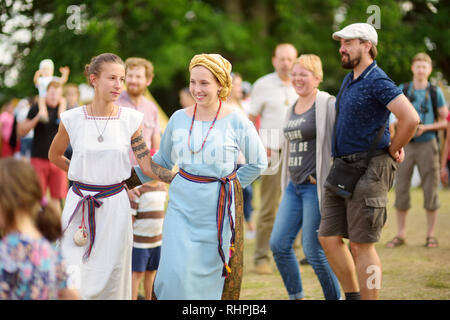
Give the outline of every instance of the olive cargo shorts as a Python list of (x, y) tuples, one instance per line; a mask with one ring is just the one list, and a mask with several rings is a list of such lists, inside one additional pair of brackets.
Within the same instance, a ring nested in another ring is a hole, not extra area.
[[(371, 243), (378, 242), (387, 217), (386, 209), (387, 201), (387, 194), (393, 184), (396, 169), (398, 165), (392, 157), (387, 153), (372, 158), (368, 168), (358, 182), (350, 199), (344, 199), (336, 195), (325, 187), (322, 206), (321, 221), (319, 232), (319, 236), (341, 236), (357, 243)], [(362, 163), (362, 159), (354, 165)]]

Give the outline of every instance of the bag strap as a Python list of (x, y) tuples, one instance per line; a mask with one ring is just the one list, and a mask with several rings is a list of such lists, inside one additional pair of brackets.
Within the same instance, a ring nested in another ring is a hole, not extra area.
[(439, 117), (437, 107), (438, 109), (437, 103), (438, 105), (437, 98), (437, 87), (435, 86), (430, 84), (429, 87), (429, 92), (432, 104), (432, 105), (434, 116), (435, 121), (438, 120)]
[(339, 91), (338, 96), (336, 102), (336, 111), (334, 127), (334, 131), (333, 136), (334, 134), (334, 146), (336, 153), (338, 153), (337, 148), (337, 140), (336, 133), (337, 121), (338, 119), (340, 99), (343, 92), (346, 88), (348, 85), (350, 81), (350, 76), (349, 76), (346, 81), (342, 89)]
[[(426, 95), (426, 104), (429, 96), (431, 99), (432, 109), (435, 122), (436, 121), (438, 121), (439, 117), (438, 110), (438, 106), (437, 87), (428, 82)], [(412, 85), (412, 92), (413, 93), (409, 94), (410, 81), (406, 83), (405, 82), (402, 90), (404, 94), (408, 99), (412, 103), (414, 100), (414, 88)], [(436, 137), (439, 143), (439, 138), (438, 131), (435, 131)]]
[(382, 127), (379, 130), (374, 140), (371, 144), (368, 151), (366, 161), (366, 166), (368, 166), (372, 157), (376, 150), (376, 148), (384, 133), (386, 126), (387, 120)]
[(410, 100), (409, 97), (409, 90), (410, 82), (407, 82), (403, 84), (403, 88), (402, 90), (404, 95)]

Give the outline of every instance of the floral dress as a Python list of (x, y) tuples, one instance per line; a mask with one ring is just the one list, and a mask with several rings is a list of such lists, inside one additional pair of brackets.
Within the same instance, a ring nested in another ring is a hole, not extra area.
[(44, 238), (35, 239), (19, 233), (10, 233), (0, 240), (0, 300), (15, 299), (39, 299), (43, 300), (50, 299), (57, 299), (59, 290), (66, 288), (67, 280), (67, 276), (63, 262), (61, 253), (48, 241)]

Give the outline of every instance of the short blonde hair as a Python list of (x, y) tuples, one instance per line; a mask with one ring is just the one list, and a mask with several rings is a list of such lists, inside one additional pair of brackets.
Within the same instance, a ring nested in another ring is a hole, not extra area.
[(51, 88), (52, 87), (57, 88), (55, 89), (62, 88), (63, 88), (63, 84), (59, 81), (57, 80), (53, 80), (48, 84), (47, 89), (47, 90)]
[(427, 62), (431, 65), (432, 65), (432, 61), (430, 56), (427, 54), (423, 52), (419, 52), (414, 56), (412, 60), (412, 64), (417, 61), (423, 61)]
[(146, 59), (138, 57), (131, 57), (125, 60), (126, 70), (130, 68), (138, 67), (140, 66), (145, 68), (145, 73), (147, 81), (148, 80), (152, 79), (154, 75), (154, 68), (152, 63)]
[(308, 70), (317, 78), (321, 81), (323, 80), (323, 74), (322, 63), (320, 57), (316, 55), (312, 54), (303, 54), (295, 60), (292, 66), (292, 69), (295, 64), (300, 64)]

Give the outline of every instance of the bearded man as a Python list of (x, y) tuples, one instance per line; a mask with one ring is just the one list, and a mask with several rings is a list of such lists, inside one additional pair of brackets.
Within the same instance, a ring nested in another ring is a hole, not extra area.
[[(380, 131), (381, 137), (367, 168), (358, 181), (350, 198), (343, 198), (333, 192), (331, 188), (325, 188), (322, 206), (322, 217), (319, 232), (319, 239), (329, 262), (343, 289), (347, 299), (378, 299), (381, 286), (381, 262), (375, 249), (375, 243), (379, 241), (381, 230), (386, 220), (387, 194), (392, 185), (396, 168), (405, 156), (403, 148), (413, 136), (420, 120), (414, 108), (402, 92), (377, 64), (376, 60), (378, 36), (373, 26), (366, 23), (354, 23), (333, 34), (333, 39), (340, 41), (341, 64), (344, 69), (353, 69), (344, 79), (336, 101), (336, 119), (332, 150), (333, 159), (340, 158), (351, 166), (359, 169), (365, 162), (370, 145)], [(388, 119), (391, 111), (398, 120), (398, 130), (391, 141)], [(350, 249), (343, 243), (343, 238), (350, 239)]]

